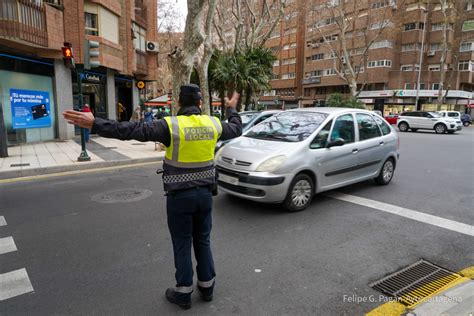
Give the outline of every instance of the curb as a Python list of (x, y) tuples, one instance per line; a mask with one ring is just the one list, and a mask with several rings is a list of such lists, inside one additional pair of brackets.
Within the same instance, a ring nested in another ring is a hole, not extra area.
[(143, 163), (152, 162), (158, 162), (162, 161), (165, 157), (160, 156), (158, 157), (153, 157), (141, 158), (118, 160), (102, 161), (92, 162), (88, 162), (83, 164), (65, 165), (55, 166), (40, 168), (35, 168), (20, 170), (6, 171), (0, 172), (0, 180), (4, 180), (18, 178), (41, 175), (65, 172), (72, 171), (76, 171), (92, 169), (115, 166), (119, 166)]

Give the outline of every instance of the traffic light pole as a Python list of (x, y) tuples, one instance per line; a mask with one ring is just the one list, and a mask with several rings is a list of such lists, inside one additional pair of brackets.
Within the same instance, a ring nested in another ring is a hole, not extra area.
[[(81, 152), (78, 158), (78, 161), (81, 162), (86, 161), (90, 161), (91, 159), (88, 155), (87, 151), (86, 150), (85, 133), (85, 129), (81, 127), (80, 129), (81, 141)], [(83, 102), (82, 87), (81, 72), (80, 70), (76, 68), (77, 80), (78, 88), (79, 108), (81, 112), (83, 109)]]
[(3, 112), (3, 108), (1, 103), (0, 105), (0, 157), (5, 158), (3, 157), (8, 157), (7, 139), (7, 135), (6, 128), (4, 123)]

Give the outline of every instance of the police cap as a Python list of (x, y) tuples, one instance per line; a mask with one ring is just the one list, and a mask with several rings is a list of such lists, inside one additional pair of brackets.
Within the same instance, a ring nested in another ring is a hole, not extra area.
[(202, 98), (201, 92), (199, 86), (194, 84), (185, 84), (187, 85), (182, 85), (180, 88), (180, 98), (185, 99), (201, 100)]

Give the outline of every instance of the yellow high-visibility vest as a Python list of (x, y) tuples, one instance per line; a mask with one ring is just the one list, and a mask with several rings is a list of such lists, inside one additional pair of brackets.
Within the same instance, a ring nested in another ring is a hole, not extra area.
[(222, 127), (221, 122), (217, 118), (205, 115), (191, 115), (189, 116), (173, 116), (164, 118), (168, 125), (171, 137), (170, 146), (166, 148), (165, 159), (165, 163), (175, 167), (190, 168), (198, 168), (212, 166), (214, 163), (214, 153), (216, 144), (222, 132)]

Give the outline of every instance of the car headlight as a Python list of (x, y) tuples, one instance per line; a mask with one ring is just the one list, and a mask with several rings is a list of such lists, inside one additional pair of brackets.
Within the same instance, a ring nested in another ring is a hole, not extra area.
[(275, 170), (285, 162), (288, 156), (282, 155), (279, 156), (276, 156), (269, 159), (268, 159), (259, 165), (256, 169), (257, 172), (271, 172)]
[(217, 152), (214, 157), (214, 161), (216, 162), (220, 160), (221, 154), (222, 156), (223, 147), (221, 147)]

